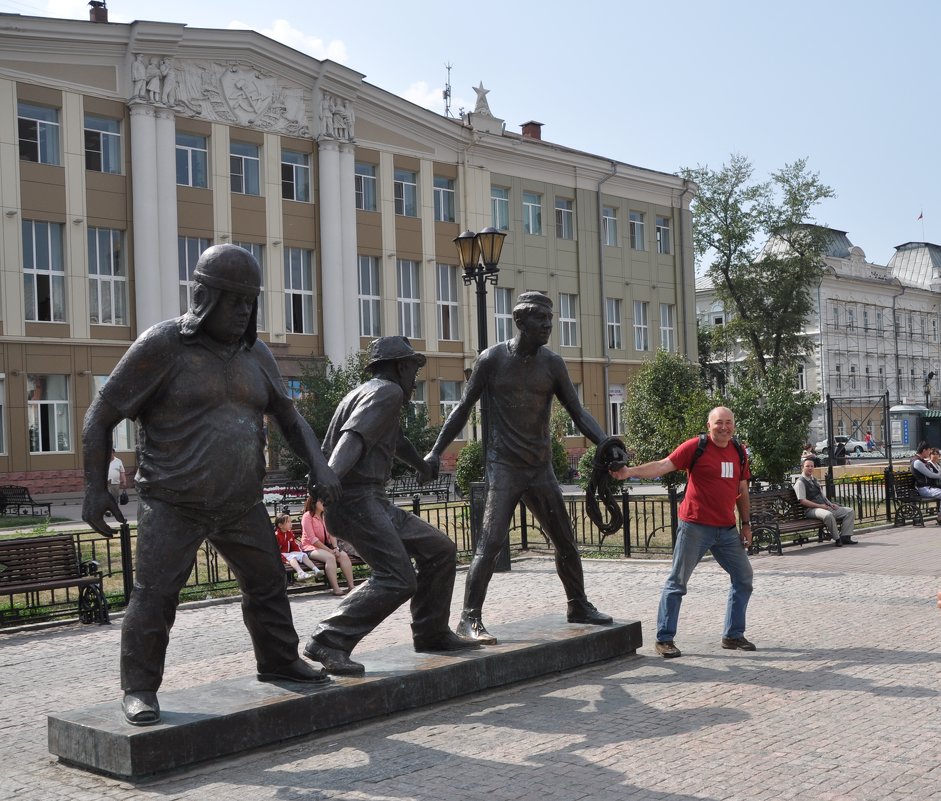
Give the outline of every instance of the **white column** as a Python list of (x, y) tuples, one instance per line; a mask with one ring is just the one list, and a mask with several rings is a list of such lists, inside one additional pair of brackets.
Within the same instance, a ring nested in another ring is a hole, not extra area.
[(359, 351), (358, 269), (358, 256), (357, 252), (354, 162), (354, 143), (348, 142), (340, 145), (339, 194), (338, 199), (341, 215), (342, 260), (341, 267), (343, 278), (343, 303), (345, 326), (344, 346), (347, 354)]
[(131, 134), (131, 167), (133, 179), (132, 183), (135, 296), (137, 324), (137, 333), (141, 332), (163, 319), (160, 289), (160, 254), (158, 228), (156, 135), (155, 108), (141, 103), (130, 103)]
[(66, 221), (63, 240), (65, 249), (67, 312), (72, 337), (82, 339), (90, 337), (88, 261), (84, 143), (83, 137), (84, 121), (81, 95), (63, 91), (61, 125), (66, 193)]
[(344, 317), (344, 298), (340, 201), (340, 170), (339, 143), (331, 139), (320, 139), (319, 144), (320, 223), (320, 260), (322, 295), (322, 309), (321, 330), (325, 355), (336, 365), (344, 364), (347, 353), (344, 337), (345, 328)]
[(16, 142), (17, 110), (15, 83), (9, 80), (0, 80), (0, 174), (4, 179), (0, 184), (0, 318), (3, 322), (3, 333), (7, 336), (21, 336), (25, 335), (23, 262), (22, 243), (22, 220), (19, 172), (19, 156)]
[(161, 319), (170, 319), (181, 314), (179, 296), (177, 194), (176, 183), (175, 116), (173, 110), (166, 108), (156, 108), (155, 145), (157, 170), (156, 179), (157, 211), (157, 223), (159, 243), (159, 268)]

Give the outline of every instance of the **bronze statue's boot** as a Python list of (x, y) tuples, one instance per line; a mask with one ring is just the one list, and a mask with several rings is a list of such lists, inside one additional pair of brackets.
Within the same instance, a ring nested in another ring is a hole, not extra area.
[(126, 691), (122, 703), (122, 709), (127, 722), (136, 726), (143, 726), (157, 724), (160, 720), (160, 708), (155, 691)]
[(290, 663), (275, 669), (264, 670), (258, 669), (257, 679), (263, 682), (286, 681), (319, 684), (325, 684), (331, 681), (325, 670), (317, 670), (299, 658)]
[(311, 637), (304, 649), (304, 655), (313, 660), (322, 664), (327, 673), (337, 675), (361, 675), (365, 673), (365, 666), (350, 659), (349, 654), (341, 649), (333, 648), (320, 643)]
[(457, 636), (467, 640), (471, 640), (483, 645), (493, 645), (497, 644), (497, 639), (487, 631), (482, 622), (480, 611), (468, 610), (463, 610), (461, 619), (456, 629)]
[(599, 625), (607, 625), (613, 623), (613, 618), (610, 616), (601, 612), (592, 604), (586, 599), (576, 599), (568, 601), (567, 614), (567, 621), (571, 623), (581, 623)]
[(449, 630), (446, 630), (440, 633), (429, 636), (414, 636), (414, 648), (416, 652), (442, 653), (473, 649), (478, 649), (484, 644), (477, 640), (460, 636)]

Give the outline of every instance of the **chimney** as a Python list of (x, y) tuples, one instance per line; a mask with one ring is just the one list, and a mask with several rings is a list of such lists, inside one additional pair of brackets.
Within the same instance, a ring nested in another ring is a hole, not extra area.
[(541, 129), (543, 123), (535, 121), (529, 121), (522, 124), (522, 137), (538, 140), (541, 140)]
[(88, 4), (91, 7), (89, 13), (89, 18), (91, 22), (100, 23), (108, 23), (108, 12), (105, 0), (91, 0)]

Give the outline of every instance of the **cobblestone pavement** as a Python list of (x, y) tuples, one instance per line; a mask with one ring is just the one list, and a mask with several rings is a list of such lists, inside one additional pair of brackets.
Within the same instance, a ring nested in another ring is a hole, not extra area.
[[(0, 798), (33, 801), (120, 799), (412, 801), (478, 799), (538, 801), (597, 799), (691, 800), (819, 799), (829, 801), (941, 801), (941, 613), (933, 602), (941, 573), (941, 529), (931, 526), (864, 533), (856, 547), (809, 546), (788, 549), (783, 557), (755, 556), (756, 579), (747, 635), (760, 646), (755, 654), (720, 649), (727, 576), (708, 560), (696, 570), (683, 608), (677, 640), (684, 657), (667, 661), (656, 656), (651, 646), (659, 591), (668, 569), (664, 562), (596, 560), (584, 563), (590, 595), (599, 607), (623, 619), (641, 619), (647, 643), (636, 656), (321, 736), (303, 739), (134, 786), (61, 766), (46, 751), (46, 713), (120, 697), (116, 656), (121, 626), (68, 626), (0, 635)], [(254, 665), (236, 602), (182, 607), (171, 639), (165, 688), (179, 688), (253, 672)], [(549, 559), (516, 561), (511, 572), (494, 576), (486, 609), (487, 625), (499, 636), (501, 623), (563, 609), (561, 588)], [(359, 654), (408, 639), (408, 615), (402, 609), (362, 643)], [(291, 599), (296, 623), (303, 633), (337, 602), (329, 595), (316, 594)]]

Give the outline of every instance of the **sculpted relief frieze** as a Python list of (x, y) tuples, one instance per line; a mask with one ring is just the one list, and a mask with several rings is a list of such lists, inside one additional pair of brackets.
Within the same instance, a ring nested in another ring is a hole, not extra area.
[(187, 116), (301, 137), (310, 136), (309, 118), (305, 93), (301, 87), (285, 85), (273, 76), (247, 65), (235, 63), (180, 61), (167, 57), (145, 56), (137, 53), (132, 66), (132, 94), (130, 102), (165, 106)]

